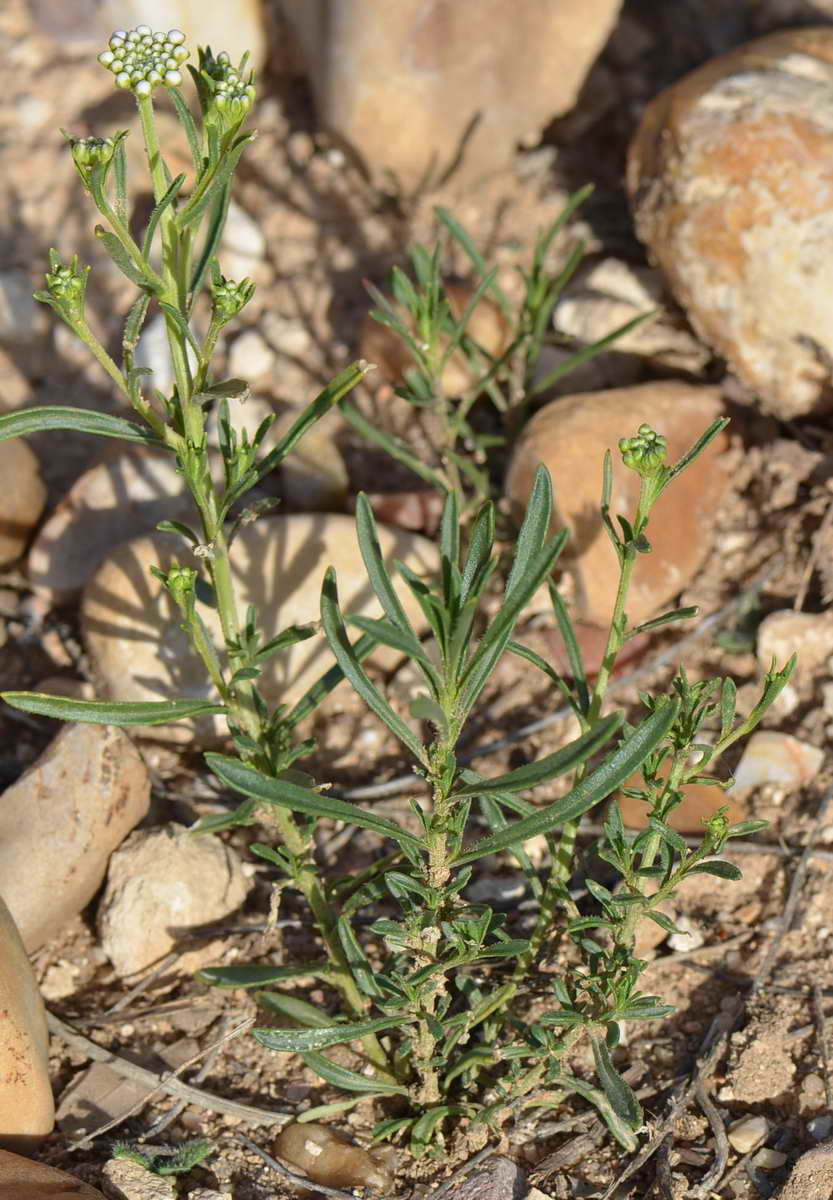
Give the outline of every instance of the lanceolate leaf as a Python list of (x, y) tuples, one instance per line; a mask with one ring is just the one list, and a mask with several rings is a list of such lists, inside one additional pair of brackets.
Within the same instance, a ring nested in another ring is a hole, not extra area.
[(590, 1034), (596, 1070), (605, 1093), (616, 1115), (634, 1131), (638, 1130), (643, 1122), (642, 1109), (631, 1088), (616, 1070), (612, 1062), (608, 1048), (604, 1040)]
[(304, 1062), (323, 1079), (344, 1091), (373, 1094), (392, 1094), (407, 1095), (407, 1089), (400, 1085), (384, 1082), (337, 1065), (321, 1054), (313, 1051), (303, 1055)]
[(302, 1053), (323, 1049), (357, 1040), (369, 1034), (401, 1026), (406, 1022), (415, 1019), (401, 1014), (353, 1024), (345, 1024), (312, 1029), (301, 1029), (258, 1028), (253, 1030), (254, 1038), (267, 1048), (276, 1051), (291, 1053)]
[(547, 833), (568, 821), (575, 820), (608, 796), (627, 779), (662, 740), (676, 717), (679, 706), (679, 701), (670, 701), (662, 706), (630, 734), (610, 757), (563, 797), (535, 813), (482, 840), (456, 860), (458, 865), (477, 860), (489, 854), (508, 849), (541, 833)]
[(314, 816), (339, 820), (368, 829), (395, 840), (400, 844), (419, 845), (418, 839), (394, 822), (342, 800), (314, 791), (299, 787), (285, 779), (271, 778), (244, 764), (240, 760), (209, 752), (205, 757), (209, 767), (216, 776), (233, 789), (265, 803)]
[(331, 972), (330, 965), (321, 961), (294, 966), (258, 965), (248, 964), (244, 965), (204, 968), (196, 972), (196, 979), (215, 987), (227, 989), (237, 989), (262, 988), (271, 984), (285, 982), (292, 979), (307, 977), (329, 978)]
[(192, 717), (224, 713), (224, 705), (207, 701), (189, 700), (134, 702), (87, 701), (39, 693), (9, 691), (0, 694), (10, 706), (31, 713), (61, 720), (104, 725), (133, 726), (157, 725)]
[(620, 714), (612, 714), (596, 724), (593, 729), (555, 753), (500, 776), (467, 784), (456, 792), (452, 799), (502, 792), (513, 792), (527, 789), (572, 770), (596, 753), (615, 733), (620, 726), (623, 718)]
[(63, 429), (146, 444), (160, 444), (159, 439), (149, 431), (125, 419), (92, 410), (60, 406), (41, 406), (22, 410), (0, 416), (0, 440), (29, 435), (43, 431)]

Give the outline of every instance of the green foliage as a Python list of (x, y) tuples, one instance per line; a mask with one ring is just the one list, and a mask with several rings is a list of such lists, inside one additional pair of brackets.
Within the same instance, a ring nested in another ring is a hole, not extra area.
[(114, 1158), (123, 1158), (141, 1165), (154, 1174), (162, 1177), (186, 1174), (204, 1162), (216, 1150), (210, 1141), (203, 1139), (194, 1139), (175, 1148), (142, 1145), (141, 1147), (125, 1142), (118, 1142), (114, 1144), (112, 1151)]
[[(631, 636), (694, 616), (694, 609), (676, 609), (634, 628), (627, 623), (626, 604), (634, 564), (651, 549), (647, 534), (653, 504), (725, 425), (717, 421), (678, 464), (667, 465), (665, 441), (647, 425), (620, 443), (624, 463), (641, 477), (637, 511), (612, 518), (612, 460), (604, 462), (600, 513), (620, 566), (617, 594), (601, 668), (591, 681), (568, 610), (551, 579), (567, 534), (552, 534), (552, 486), (541, 468), (510, 554), (496, 539), (496, 512), (489, 495), (487, 440), (471, 417), (481, 396), (500, 414), (506, 434), (521, 424), (527, 402), (550, 384), (538, 371), (554, 305), (581, 256), (577, 249), (556, 277), (546, 267), (553, 241), (586, 193), (578, 193), (560, 219), (536, 241), (517, 312), (466, 232), (442, 209), (437, 217), (475, 268), (478, 282), (463, 314), (455, 312), (440, 273), (440, 251), (413, 250), (414, 280), (396, 270), (392, 301), (376, 292), (377, 318), (403, 338), (415, 362), (400, 391), (413, 405), (432, 408), (444, 435), (436, 460), (427, 464), (343, 402), (368, 369), (356, 362), (325, 387), (273, 450), (263, 451), (269, 420), (251, 438), (233, 426), (229, 400), (247, 393), (245, 381), (215, 379), (210, 369), (219, 333), (251, 300), (252, 283), (224, 278), (216, 256), (236, 163), (253, 135), (242, 128), (255, 94), (252, 77), (205, 49), (193, 74), (200, 110), (193, 114), (179, 92), (180, 72), (146, 66), (142, 29), (113, 42), (101, 61), (137, 96), (155, 203), (142, 238), (130, 233), (124, 137), (68, 139), (80, 179), (106, 225), (98, 226), (101, 243), (139, 293), (125, 320), (121, 364), (110, 357), (87, 323), (84, 304), (89, 270), (52, 252), (43, 299), (86, 344), (136, 414), (137, 422), (77, 409), (44, 408), (0, 417), (0, 438), (64, 428), (163, 446), (172, 454), (197, 506), (199, 529), (170, 520), (161, 527), (181, 538), (187, 562), (156, 570), (205, 669), (214, 699), (125, 704), (8, 692), (4, 699), (25, 711), (66, 720), (145, 725), (212, 714), (225, 719), (234, 753), (206, 755), (210, 770), (242, 799), (236, 811), (204, 819), (197, 833), (263, 822), (274, 841), (251, 847), (275, 872), (276, 906), (284, 886), (303, 895), (321, 947), (313, 962), (205, 968), (199, 978), (217, 987), (254, 989), (259, 1006), (280, 1022), (253, 1032), (262, 1045), (282, 1054), (299, 1053), (326, 1085), (348, 1095), (312, 1111), (330, 1116), (368, 1095), (395, 1104), (374, 1137), (404, 1137), (415, 1155), (434, 1152), (454, 1123), (477, 1145), (529, 1106), (556, 1106), (573, 1093), (595, 1106), (625, 1150), (634, 1151), (644, 1117), (617, 1065), (615, 1053), (624, 1022), (661, 1019), (671, 1009), (641, 990), (634, 935), (641, 919), (674, 928), (658, 907), (693, 873), (738, 879), (736, 866), (719, 856), (730, 839), (755, 833), (761, 822), (731, 826), (721, 809), (708, 822), (694, 849), (669, 824), (686, 784), (715, 777), (720, 755), (757, 725), (788, 679), (793, 664), (768, 672), (759, 702), (745, 720), (736, 715), (736, 689), (729, 678), (690, 683), (682, 670), (666, 695), (642, 694), (639, 713), (605, 712), (606, 690), (619, 653)], [(290, 626), (266, 640), (256, 610), (240, 611), (227, 551), (239, 527), (266, 511), (259, 502), (241, 510), (241, 501), (335, 403), (359, 432), (386, 448), (444, 494), (439, 571), (434, 580), (384, 560), (370, 502), (357, 498), (357, 541), (380, 616), (345, 615), (333, 569), (323, 577), (320, 618), (334, 664), (293, 708), (268, 706), (257, 684), (266, 661), (320, 631), (312, 626)], [(295, 764), (314, 749), (295, 730), (333, 688), (346, 681), (394, 738), (424, 786), (408, 817), (395, 820), (335, 796)], [(576, 713), (579, 736), (558, 751), (489, 778), (460, 765), (459, 746), (505, 654), (522, 658)], [(519, 938), (507, 914), (469, 898), (475, 862), (504, 853), (519, 863), (536, 906), (532, 926)], [(614, 800), (595, 851), (608, 883), (588, 875), (586, 901), (570, 897), (578, 821), (621, 788), (645, 802), (646, 829), (629, 834)], [(338, 879), (321, 872), (314, 852), (328, 822), (341, 822), (377, 840), (379, 855), (362, 873)], [(568, 678), (514, 636), (524, 610), (546, 582), (570, 667)], [(171, 177), (155, 133), (152, 92), (167, 85), (193, 155), (193, 178)], [(378, 643), (410, 658), (423, 689), (404, 716), (394, 708), (365, 661)], [(135, 363), (136, 340), (154, 307), (164, 314), (175, 384), (166, 396)], [(470, 331), (472, 317), (488, 296), (508, 323), (507, 346), (497, 357), (478, 344)], [(120, 1149), (160, 1174), (187, 1170), (209, 1151), (194, 1142), (163, 1162), (143, 1150)], [(206, 419), (212, 407), (218, 410), (223, 479), (216, 485), (209, 470)], [(461, 398), (445, 395), (443, 373), (455, 354), (469, 363), (471, 383)], [(570, 1073), (570, 1050), (583, 1040), (593, 1056), (594, 1082)], [(204, 339), (194, 333), (190, 319), (202, 292), (210, 314)], [(325, 989), (326, 1003), (313, 1005), (296, 992), (311, 975)], [(202, 614), (207, 603), (218, 611), (223, 641), (215, 646)], [(547, 866), (535, 869), (526, 843), (544, 839)], [(427, 641), (408, 615), (407, 594), (431, 633)], [(356, 1061), (350, 1067), (323, 1052), (348, 1045)], [(121, 68), (126, 47), (142, 68), (135, 79)], [(607, 339), (574, 355), (575, 364), (609, 343)]]

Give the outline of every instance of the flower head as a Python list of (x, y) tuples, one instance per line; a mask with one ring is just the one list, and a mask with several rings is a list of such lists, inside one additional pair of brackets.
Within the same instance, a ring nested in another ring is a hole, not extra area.
[(648, 424), (641, 424), (635, 437), (619, 439), (619, 447), (625, 466), (636, 471), (642, 478), (651, 478), (660, 472), (665, 462), (667, 451), (667, 439), (653, 430)]
[(160, 83), (174, 88), (183, 82), (179, 68), (190, 53), (184, 45), (185, 35), (177, 29), (166, 32), (153, 32), (147, 25), (140, 25), (130, 31), (116, 30), (109, 39), (109, 49), (98, 56), (100, 63), (115, 75), (116, 87), (132, 90), (137, 97), (148, 97)]
[(200, 69), (206, 83), (205, 98), (214, 109), (221, 122), (227, 126), (239, 125), (254, 103), (256, 93), (252, 73), (245, 74), (248, 55), (244, 56), (237, 68), (233, 67), (227, 52), (220, 52), (215, 58), (209, 46), (200, 50)]

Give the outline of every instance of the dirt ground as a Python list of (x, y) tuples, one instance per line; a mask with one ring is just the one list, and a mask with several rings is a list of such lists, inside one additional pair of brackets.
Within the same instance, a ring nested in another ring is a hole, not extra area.
[[(540, 145), (519, 150), (514, 169), (461, 196), (453, 188), (418, 199), (393, 196), (361, 179), (318, 131), (304, 81), (274, 68), (261, 87), (256, 141), (240, 168), (237, 200), (265, 231), (269, 249), (249, 323), (266, 309), (303, 322), (310, 336), (304, 356), (286, 357), (261, 393), (278, 408), (298, 405), (358, 352), (359, 326), (367, 306), (362, 277), (381, 283), (412, 240), (433, 238), (433, 204), (449, 206), (490, 258), (504, 267), (559, 210), (574, 187), (592, 180), (597, 188), (571, 233), (586, 240), (589, 254), (645, 263), (632, 231), (621, 180), (625, 148), (645, 103), (657, 90), (712, 55), (767, 27), (766, 7), (707, 0), (628, 0), (619, 28), (588, 81), (576, 111), (546, 131)], [(770, 1124), (765, 1145), (786, 1156), (783, 1166), (766, 1171), (734, 1152), (713, 1196), (743, 1199), (773, 1194), (795, 1157), (815, 1144), (812, 1121), (833, 1112), (823, 1020), (833, 1000), (833, 813), (823, 807), (833, 774), (827, 762), (809, 786), (788, 795), (769, 784), (754, 796), (754, 815), (770, 821), (769, 831), (734, 853), (745, 874), (737, 886), (707, 879), (683, 893), (677, 909), (704, 937), (696, 951), (658, 949), (644, 986), (678, 1006), (673, 1019), (632, 1026), (623, 1061), (644, 1101), (649, 1142), (679, 1091), (697, 1082), (697, 1058), (717, 1036), (715, 1060), (703, 1076), (717, 1111), (694, 1090), (653, 1157), (623, 1182), (615, 1197), (691, 1196), (716, 1159), (716, 1130), (745, 1115), (763, 1115)], [(750, 624), (802, 597), (804, 612), (824, 611), (833, 587), (817, 532), (832, 500), (833, 434), (817, 422), (785, 425), (757, 414), (730, 378), (732, 490), (718, 517), (710, 559), (680, 601), (723, 616), (683, 643), (678, 654), (691, 677), (730, 674), (747, 697), (759, 676)], [(130, 106), (94, 61), (40, 33), (22, 0), (7, 0), (0, 15), (5, 100), (0, 112), (0, 261), (31, 270), (34, 288), (51, 244), (100, 264), (91, 219), (56, 128), (98, 133), (131, 122)], [(204, 1049), (255, 1010), (243, 993), (212, 990), (172, 969), (151, 975), (133, 991), (115, 977), (96, 942), (92, 907), (35, 957), (49, 1009), (98, 1044), (157, 1070), (163, 1050)], [(546, 1195), (602, 1197), (629, 1164), (584, 1106), (572, 1104), (514, 1129), (508, 1148)], [(0, 577), (2, 688), (30, 688), (46, 676), (84, 677), (87, 669), (74, 608), (49, 611), (31, 594), (22, 562)], [(569, 736), (564, 721), (525, 735), (523, 728), (559, 707), (553, 695), (512, 659), (491, 680), (467, 748), (508, 738), (483, 769), (508, 769), (556, 749)], [(403, 774), (397, 746), (346, 692), (337, 692), (316, 715), (311, 732), (321, 747), (310, 769), (339, 794)], [(44, 314), (40, 341), (1, 352), (6, 405), (74, 403), (116, 411), (114, 396)], [(209, 1093), (287, 1114), (336, 1097), (301, 1066), (241, 1036), (222, 1046), (200, 1084)], [(158, 1135), (160, 1142), (207, 1136), (217, 1152), (189, 1181), (230, 1191), (240, 1200), (291, 1195), (241, 1139), (243, 1133), (268, 1150), (274, 1132), (191, 1106)], [(255, 886), (235, 926), (212, 931), (211, 962), (281, 961), (306, 945), (304, 913), (289, 894), (283, 899), (277, 931), (264, 929), (270, 896), (269, 872), (257, 866)], [(155, 792), (150, 822), (194, 820), (223, 806), (196, 758), (146, 743)], [(157, 1095), (127, 1122), (76, 1152), (69, 1132), (57, 1128), (37, 1156), (97, 1184), (113, 1140), (142, 1138), (173, 1102)], [(825, 748), (833, 715), (823, 678), (800, 678), (791, 711), (773, 710), (767, 725)], [(15, 780), (54, 736), (51, 721), (0, 712), (0, 785)], [(90, 439), (33, 437), (53, 505), (99, 452)], [(461, 1159), (452, 1143), (440, 1159), (401, 1165), (397, 1197), (425, 1197)], [(670, 676), (668, 637), (655, 639), (619, 682), (620, 703), (636, 699), (628, 673), (641, 668), (640, 686), (663, 687)], [(111, 339), (126, 295), (111, 273), (101, 270), (91, 289), (90, 307)], [(346, 840), (336, 832), (320, 849), (329, 866), (353, 870), (375, 852), (370, 834)], [(88, 1062), (88, 1054), (53, 1037), (51, 1065), (56, 1097)], [(346, 457), (356, 491), (379, 470), (348, 440)], [(366, 1100), (342, 1121), (359, 1139), (381, 1114)], [(408, 813), (406, 793), (374, 801), (385, 815)], [(710, 360), (698, 378), (724, 382), (722, 364)], [(555, 635), (546, 626), (528, 632), (546, 648)], [(529, 919), (522, 903), (512, 919), (519, 936)], [(230, 837), (241, 851), (256, 835), (247, 829)], [(392, 470), (385, 486), (400, 486)]]

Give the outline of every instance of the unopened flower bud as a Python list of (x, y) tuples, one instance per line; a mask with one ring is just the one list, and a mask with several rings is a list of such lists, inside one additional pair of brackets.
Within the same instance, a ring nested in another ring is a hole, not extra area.
[(112, 158), (115, 150), (115, 142), (113, 138), (92, 137), (68, 138), (73, 159), (77, 167), (83, 176), (87, 175), (91, 168), (108, 165)]
[[(50, 253), (50, 270), (45, 274), (48, 296), (69, 317), (82, 317), (89, 266), (80, 267), (77, 255), (73, 257), (69, 265), (63, 265), (57, 253), (53, 249)], [(38, 298), (47, 299), (42, 294), (38, 294)]]
[(247, 276), (240, 283), (227, 279), (217, 272), (213, 279), (211, 286), (212, 299), (215, 318), (224, 324), (236, 317), (254, 295), (255, 286)]
[(653, 430), (648, 424), (641, 424), (636, 436), (619, 440), (619, 447), (625, 466), (636, 471), (642, 478), (650, 478), (656, 475), (664, 465), (667, 451), (667, 439)]
[(251, 72), (246, 77), (245, 70), (248, 55), (244, 56), (237, 68), (233, 67), (227, 52), (221, 52), (215, 57), (208, 48), (201, 52), (200, 69), (209, 84), (214, 115), (219, 124), (230, 127), (240, 124), (254, 103), (256, 93)]
[(139, 97), (148, 97), (159, 83), (175, 88), (183, 82), (179, 68), (190, 54), (184, 45), (185, 35), (177, 29), (166, 32), (153, 32), (147, 25), (139, 25), (133, 31), (114, 31), (109, 41), (109, 48), (98, 56), (99, 62), (114, 75), (117, 87), (131, 90)]

